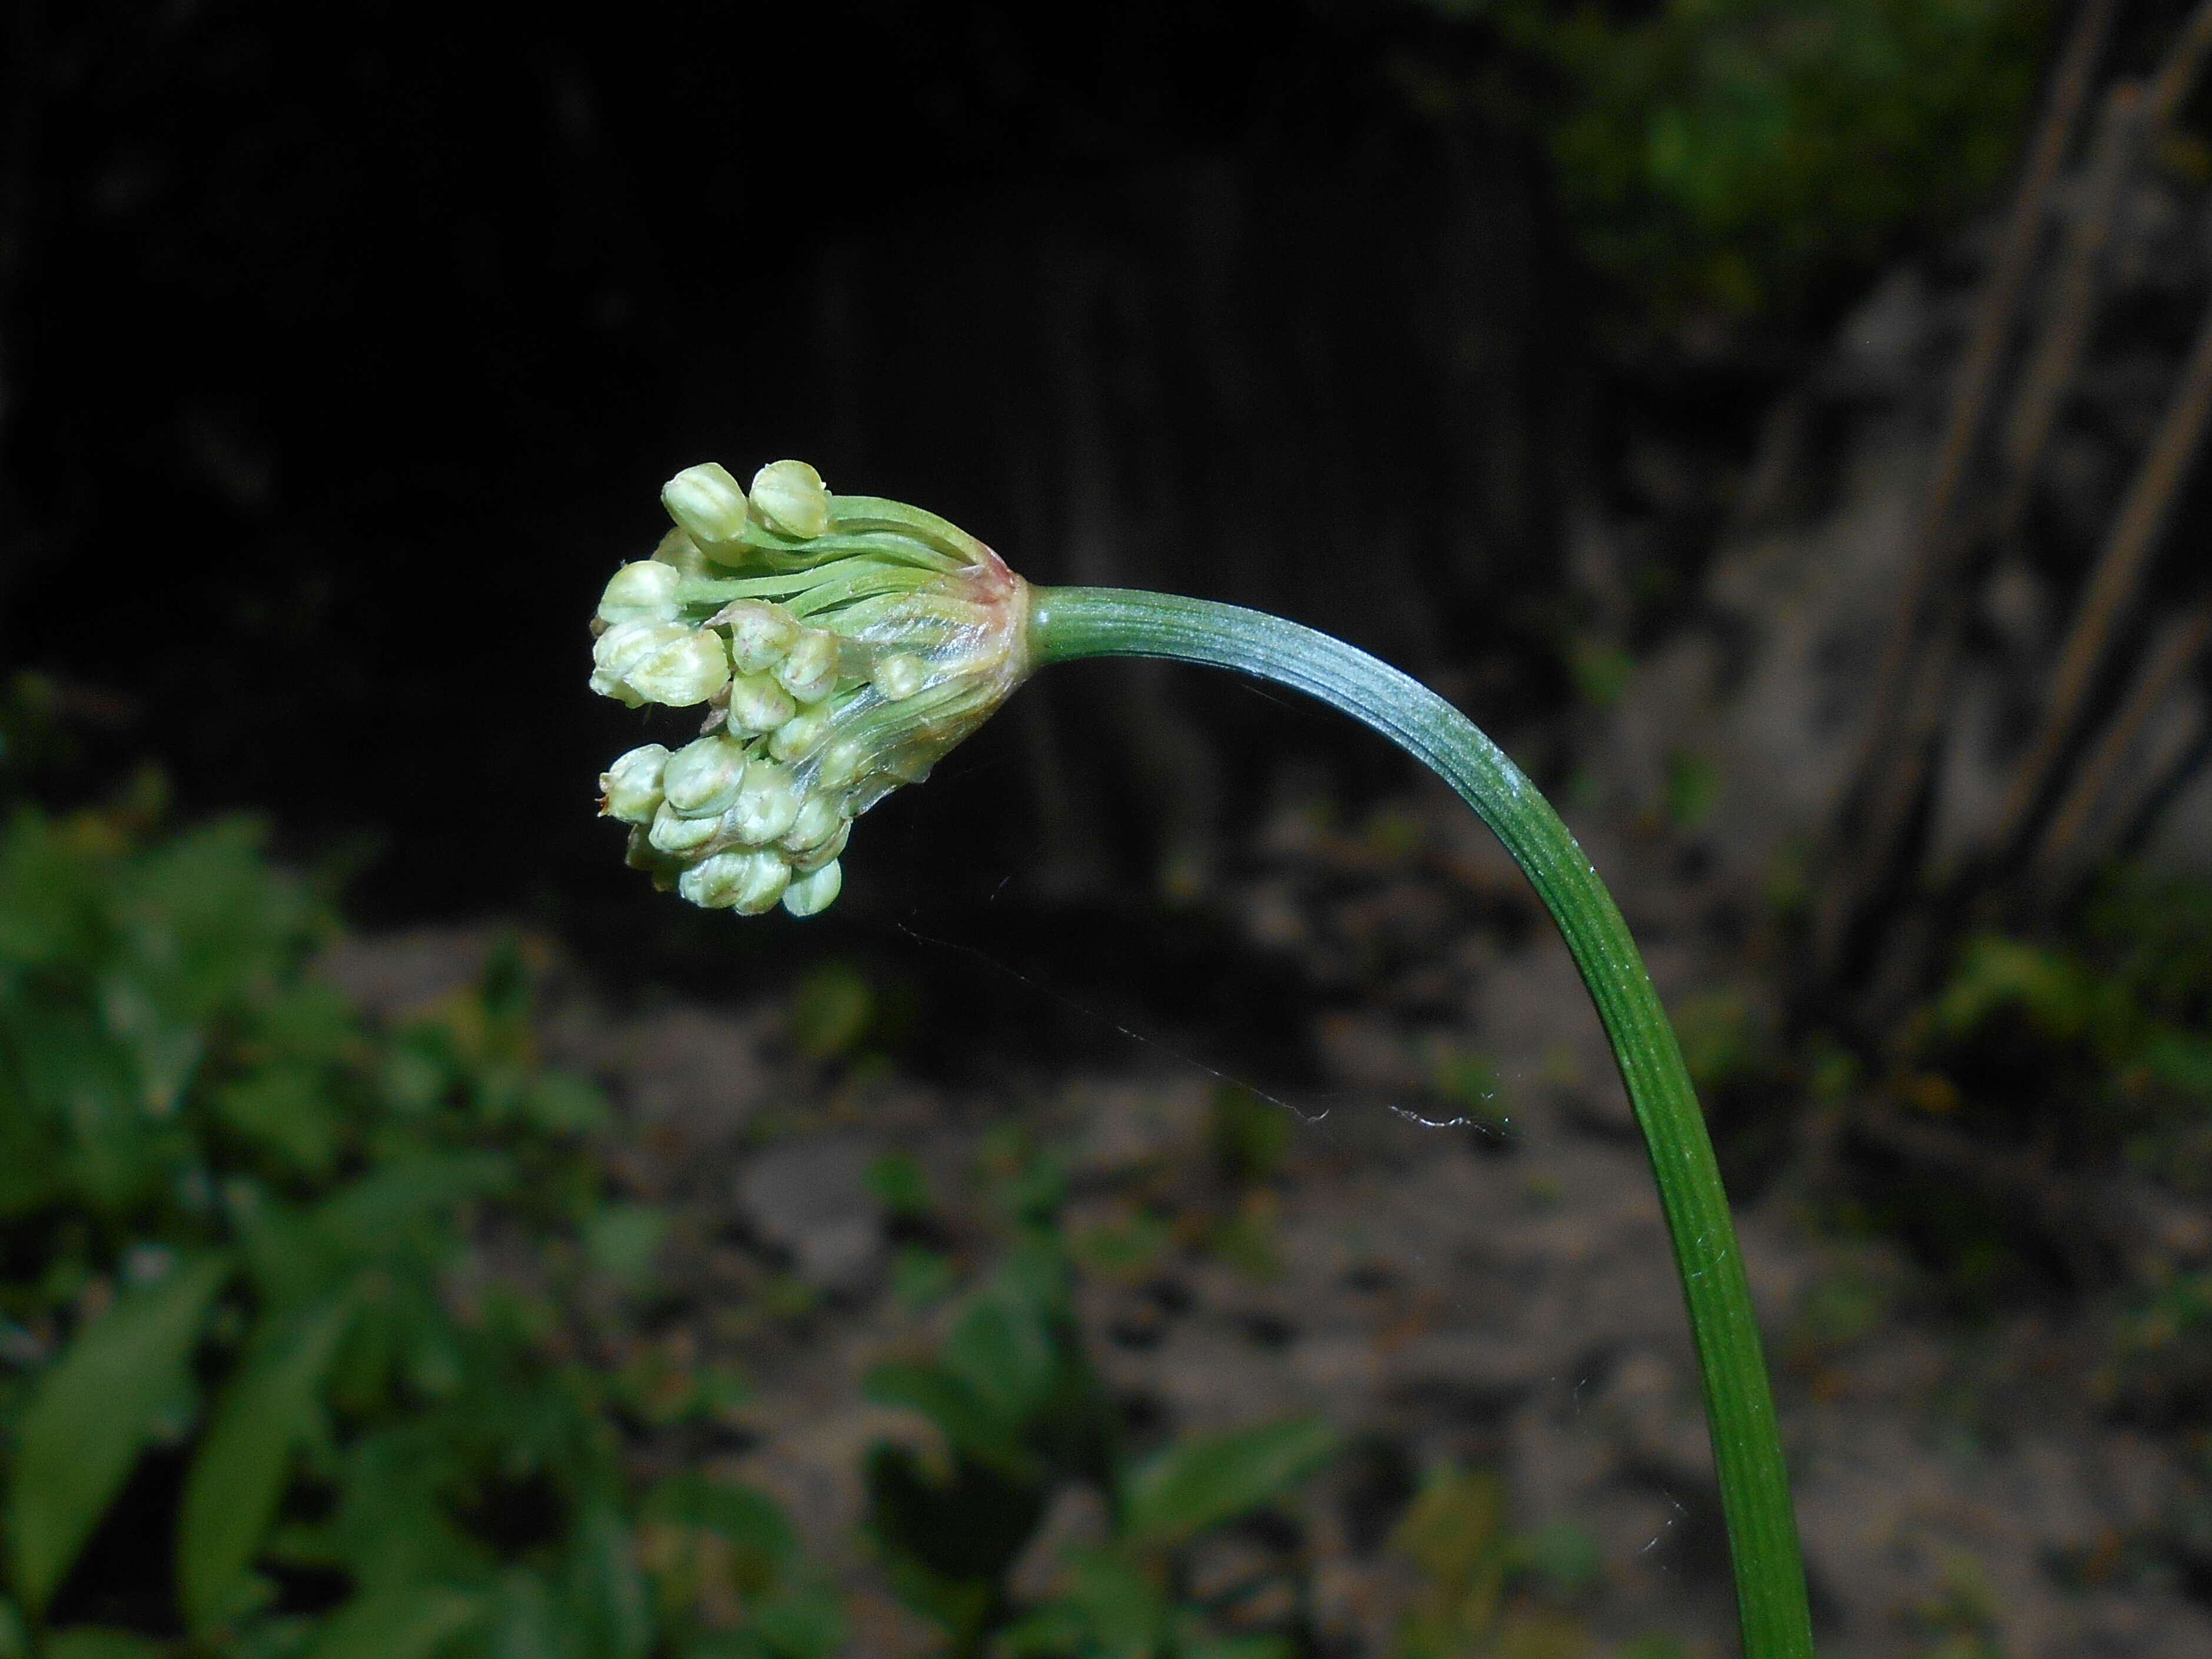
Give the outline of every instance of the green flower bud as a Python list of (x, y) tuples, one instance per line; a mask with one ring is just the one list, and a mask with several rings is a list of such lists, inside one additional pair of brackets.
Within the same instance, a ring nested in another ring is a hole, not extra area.
[(748, 493), (719, 466), (692, 467), (671, 481), (663, 496), (677, 524), (649, 561), (618, 571), (602, 605), (592, 686), (629, 704), (709, 705), (701, 737), (671, 757), (654, 746), (619, 760), (603, 780), (603, 810), (633, 825), (630, 861), (698, 903), (750, 911), (769, 908), (789, 884), (794, 914), (813, 914), (833, 899), (854, 821), (900, 786), (917, 781), (1002, 703), (1030, 668), (1028, 589), (989, 549), (944, 520), (896, 502), (830, 495), (811, 467), (786, 460), (761, 469)]
[(902, 702), (915, 695), (922, 688), (926, 672), (921, 663), (914, 656), (902, 653), (890, 653), (880, 657), (876, 663), (871, 678), (876, 690), (888, 702)]
[(778, 761), (791, 762), (811, 751), (833, 730), (833, 713), (826, 704), (817, 703), (794, 714), (777, 727), (769, 738), (769, 750)]
[(790, 880), (789, 866), (773, 851), (720, 853), (681, 872), (677, 882), (678, 895), (702, 908), (732, 909), (742, 915), (759, 915), (772, 908), (783, 895)]
[(634, 825), (650, 823), (663, 799), (661, 780), (670, 750), (656, 743), (634, 749), (619, 757), (599, 778), (601, 814)]
[(753, 478), (751, 495), (753, 511), (766, 526), (787, 536), (805, 538), (819, 537), (829, 530), (831, 516), (830, 497), (818, 472), (808, 464), (795, 460), (781, 460), (760, 468)]
[(597, 611), (598, 619), (611, 625), (628, 622), (672, 623), (679, 616), (675, 591), (682, 576), (675, 566), (648, 559), (623, 566), (607, 585)]
[(850, 839), (852, 826), (851, 819), (842, 819), (826, 841), (816, 845), (793, 849), (787, 847), (788, 836), (778, 845), (784, 848), (795, 872), (809, 872), (842, 856)]
[(834, 859), (815, 871), (792, 879), (781, 895), (783, 906), (793, 916), (803, 918), (820, 913), (834, 902), (842, 889), (842, 866)]
[(775, 667), (801, 634), (801, 625), (784, 606), (768, 601), (741, 599), (728, 605), (709, 620), (709, 626), (726, 626), (731, 635), (732, 660), (738, 672), (748, 674), (763, 673)]
[(813, 703), (829, 696), (836, 687), (838, 673), (839, 648), (836, 636), (823, 629), (806, 629), (801, 631), (773, 671), (777, 680), (801, 702)]
[(834, 742), (823, 751), (816, 771), (816, 780), (831, 789), (842, 789), (856, 781), (866, 769), (869, 757), (868, 749), (856, 739), (847, 738)]
[(777, 840), (792, 828), (800, 808), (799, 792), (790, 773), (770, 761), (757, 760), (747, 768), (744, 781), (735, 799), (720, 819), (722, 832), (744, 845), (759, 847)]
[(661, 787), (670, 809), (686, 817), (716, 818), (736, 799), (744, 776), (748, 760), (744, 744), (725, 737), (705, 737), (683, 747), (667, 760)]
[(778, 842), (786, 851), (797, 855), (829, 842), (849, 822), (842, 810), (842, 802), (829, 793), (817, 792), (808, 795), (801, 804), (791, 826)]
[(710, 462), (684, 469), (662, 487), (661, 499), (671, 517), (701, 545), (733, 542), (742, 535), (747, 518), (747, 497), (733, 477), (718, 463)]
[(696, 852), (716, 836), (721, 824), (719, 817), (697, 818), (683, 816), (664, 799), (647, 831), (647, 840), (653, 849), (675, 858)]
[(796, 709), (793, 699), (769, 674), (742, 674), (733, 679), (729, 689), (727, 727), (734, 733), (754, 735), (777, 730), (793, 718)]

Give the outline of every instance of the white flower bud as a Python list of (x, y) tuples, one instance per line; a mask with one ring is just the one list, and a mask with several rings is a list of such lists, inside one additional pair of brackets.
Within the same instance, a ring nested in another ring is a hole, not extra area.
[(801, 632), (801, 626), (785, 607), (767, 600), (737, 600), (710, 618), (710, 626), (727, 626), (731, 635), (732, 659), (739, 673), (763, 673), (777, 665)]
[(650, 651), (689, 632), (681, 623), (630, 621), (613, 624), (595, 641), (592, 653), (595, 667), (611, 675), (620, 676)]
[(921, 689), (925, 676), (923, 665), (917, 658), (903, 653), (891, 653), (878, 658), (871, 677), (876, 690), (886, 701), (901, 702), (913, 696)]
[(599, 619), (611, 625), (633, 621), (666, 623), (674, 621), (679, 613), (676, 593), (682, 573), (673, 565), (652, 559), (623, 565), (608, 583), (596, 612)]
[(620, 699), (626, 706), (636, 708), (647, 699), (627, 683), (627, 671), (657, 648), (680, 637), (688, 631), (679, 623), (629, 622), (614, 624), (598, 638), (593, 647), (594, 671), (589, 681), (591, 690), (600, 695)]
[(792, 824), (778, 842), (788, 853), (799, 854), (830, 842), (848, 822), (842, 811), (841, 801), (834, 795), (819, 792), (809, 794), (800, 805)]
[(697, 739), (675, 752), (666, 763), (661, 787), (670, 809), (686, 817), (716, 818), (738, 796), (748, 762), (744, 744), (726, 737), (707, 737)]
[(665, 484), (660, 496), (672, 518), (697, 542), (705, 544), (734, 541), (741, 535), (746, 520), (748, 498), (733, 477), (718, 463), (710, 462), (684, 469)]
[(754, 513), (771, 528), (794, 538), (811, 538), (825, 534), (830, 525), (830, 497), (819, 475), (812, 466), (800, 460), (779, 460), (761, 468), (753, 479), (751, 495)]
[(647, 836), (652, 848), (674, 857), (695, 852), (714, 837), (721, 826), (719, 817), (696, 818), (681, 816), (665, 799), (657, 811)]
[(681, 629), (679, 636), (657, 644), (623, 672), (620, 678), (642, 700), (676, 708), (706, 702), (729, 681), (730, 671), (726, 651), (720, 635), (703, 629)]
[(771, 737), (769, 746), (770, 753), (780, 761), (789, 762), (804, 756), (819, 744), (833, 727), (832, 713), (827, 705), (817, 703), (795, 714), (777, 727)]
[(662, 800), (661, 778), (670, 753), (665, 746), (656, 744), (634, 749), (619, 757), (600, 777), (601, 814), (632, 824), (649, 824)]
[(757, 760), (749, 766), (737, 798), (720, 818), (722, 830), (748, 846), (763, 846), (781, 837), (794, 823), (800, 807), (799, 792), (789, 772), (771, 762)]
[(818, 914), (834, 902), (842, 889), (842, 866), (834, 859), (816, 870), (791, 880), (781, 894), (782, 905), (792, 915), (802, 918)]
[(728, 852), (712, 856), (678, 875), (677, 885), (680, 896), (702, 908), (733, 909), (743, 915), (759, 915), (772, 908), (787, 890), (790, 877), (789, 866), (774, 852), (758, 851), (744, 853)]
[(731, 731), (746, 735), (773, 732), (792, 720), (796, 711), (793, 697), (769, 674), (742, 674), (732, 680), (729, 691), (727, 722)]
[(837, 678), (839, 648), (837, 636), (824, 630), (809, 629), (802, 630), (773, 671), (777, 680), (801, 702), (809, 703), (821, 701), (835, 689)]

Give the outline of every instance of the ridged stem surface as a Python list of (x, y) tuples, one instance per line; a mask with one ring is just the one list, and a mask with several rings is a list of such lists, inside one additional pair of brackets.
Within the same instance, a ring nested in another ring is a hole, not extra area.
[(1524, 872), (1560, 929), (1604, 1025), (1650, 1156), (1683, 1290), (1701, 1376), (1747, 1659), (1810, 1659), (1813, 1648), (1802, 1564), (1774, 1407), (1735, 1231), (1705, 1125), (1674, 1036), (1618, 907), (1565, 824), (1518, 768), (1466, 717), (1413, 678), (1334, 637), (1260, 612), (1217, 603), (1123, 589), (1069, 587), (1034, 590), (1030, 640), (1038, 664), (1103, 655), (1164, 658), (1226, 668), (1300, 690), (1344, 711), (1392, 740), (1452, 786), (1498, 837)]

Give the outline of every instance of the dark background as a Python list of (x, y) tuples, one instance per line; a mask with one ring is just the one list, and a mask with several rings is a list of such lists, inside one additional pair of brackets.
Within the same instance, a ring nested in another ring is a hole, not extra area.
[[(523, 23), (496, 10), (389, 4), (24, 7), (11, 103), (19, 143), (6, 295), (5, 659), (54, 674), (82, 708), (96, 757), (157, 757), (187, 807), (269, 806), (302, 850), (374, 835), (356, 902), (380, 919), (532, 908), (564, 916), (631, 890), (586, 805), (592, 775), (637, 723), (586, 694), (584, 617), (604, 574), (658, 535), (657, 483), (693, 459), (812, 459), (835, 486), (923, 501), (982, 534), (1033, 580), (1137, 581), (1266, 605), (1332, 627), (1475, 700), (1507, 725), (1555, 699), (1561, 504), (1592, 448), (1584, 282), (1557, 228), (1535, 143), (1471, 107), (1417, 108), (1407, 64), (1516, 68), (1481, 28), (1389, 5), (1004, 6), (875, 3), (788, 9), (665, 5)], [(1107, 671), (1041, 697), (976, 745), (971, 814), (996, 866), (1027, 848), (1055, 892), (1140, 887), (1177, 833), (1208, 856), (1218, 742), (1172, 741), (1176, 726), (1299, 722), (1212, 688), (1201, 715), (1175, 711), (1157, 673)], [(1138, 753), (1111, 730), (1134, 706), (1170, 738)]]
[[(1575, 775), (1577, 653), (1639, 649), (1680, 613), (1735, 495), (1763, 418), (1883, 258), (1938, 240), (1910, 213), (1808, 260), (1785, 301), (1722, 327), (1650, 318), (1651, 295), (1588, 263), (1546, 135), (1562, 76), (1482, 8), (1329, 0), (1057, 7), (857, 0), (799, 8), (650, 4), (579, 16), (390, 3), (22, 3), (11, 12), (7, 202), (0, 240), (0, 660), (45, 676), (68, 744), (40, 774), (49, 799), (104, 795), (150, 759), (186, 816), (243, 805), (270, 815), (284, 854), (347, 869), (349, 908), (367, 923), (523, 914), (606, 963), (633, 949), (670, 975), (777, 973), (792, 950), (903, 949), (902, 927), (958, 939), (1066, 984), (1251, 988), (1209, 1010), (1214, 1022), (1275, 1005), (1267, 973), (1214, 936), (1205, 903), (1269, 800), (1301, 790), (1365, 799), (1407, 778), (1401, 762), (1340, 721), (1195, 672), (1120, 663), (1063, 670), (1029, 690), (934, 782), (871, 816), (833, 917), (741, 929), (650, 898), (589, 808), (597, 771), (655, 726), (587, 694), (585, 619), (605, 575), (659, 535), (658, 483), (684, 464), (805, 457), (837, 488), (915, 500), (973, 529), (1032, 580), (1139, 584), (1250, 603), (1326, 627), (1415, 672), (1496, 732), (1548, 787)], [(1923, 192), (1951, 210), (2014, 143), (2003, 117), (1984, 117), (1978, 164)]]

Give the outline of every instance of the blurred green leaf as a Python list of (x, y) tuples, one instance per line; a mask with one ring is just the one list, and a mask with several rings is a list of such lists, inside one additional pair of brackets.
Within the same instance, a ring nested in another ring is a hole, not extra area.
[(753, 1486), (714, 1478), (696, 1471), (689, 1471), (663, 1480), (645, 1497), (641, 1511), (646, 1518), (712, 1531), (733, 1546), (753, 1553), (778, 1567), (791, 1559), (798, 1546), (789, 1522), (775, 1501)]
[(967, 1380), (933, 1364), (888, 1361), (872, 1369), (864, 1379), (863, 1392), (874, 1403), (912, 1408), (939, 1427), (956, 1449), (1016, 1480), (1030, 1479), (1038, 1468), (1036, 1457), (1021, 1443), (1019, 1435), (1025, 1424), (1020, 1417), (1007, 1418), (978, 1394)]
[(486, 1607), (483, 1596), (429, 1583), (396, 1588), (355, 1598), (333, 1616), (306, 1652), (306, 1659), (428, 1659), (442, 1644), (484, 1617)]
[(1238, 1085), (1224, 1084), (1217, 1086), (1210, 1099), (1209, 1136), (1213, 1159), (1222, 1176), (1234, 1182), (1269, 1180), (1279, 1173), (1295, 1135), (1297, 1119), (1289, 1110)]
[(1003, 1272), (968, 1302), (941, 1351), (942, 1369), (960, 1380), (1000, 1423), (1022, 1423), (1041, 1406), (1053, 1384), (1058, 1356), (1045, 1311), (1012, 1276)]
[(1288, 1638), (1279, 1635), (1254, 1633), (1199, 1640), (1186, 1644), (1180, 1650), (1180, 1659), (1291, 1659), (1297, 1650)]
[(634, 1556), (629, 1533), (621, 1516), (606, 1503), (589, 1506), (578, 1521), (570, 1562), (570, 1593), (578, 1616), (580, 1646), (592, 1659), (642, 1659), (653, 1638), (645, 1585)]
[(226, 1260), (210, 1257), (176, 1268), (155, 1285), (125, 1293), (109, 1312), (81, 1334), (40, 1383), (21, 1422), (14, 1473), (12, 1530), (15, 1589), (33, 1613), (42, 1612), (83, 1543), (129, 1474), (157, 1413), (186, 1385), (185, 1367), (209, 1303), (230, 1269)]
[(877, 1012), (877, 996), (866, 976), (850, 966), (834, 963), (814, 969), (801, 979), (793, 994), (788, 1024), (793, 1045), (802, 1055), (819, 1061), (839, 1058), (854, 1051), (866, 1037)]
[(779, 1659), (827, 1659), (843, 1646), (847, 1630), (842, 1607), (835, 1595), (823, 1588), (794, 1591), (764, 1602), (754, 1613), (754, 1625), (765, 1645)]
[(927, 1218), (934, 1207), (927, 1176), (911, 1153), (895, 1150), (880, 1155), (870, 1162), (865, 1176), (866, 1188), (894, 1217), (910, 1219)]
[(234, 1615), (247, 1572), (283, 1494), (291, 1452), (313, 1426), (318, 1390), (353, 1310), (349, 1296), (289, 1320), (264, 1344), (224, 1393), (214, 1421), (191, 1465), (184, 1492), (178, 1534), (178, 1582), (189, 1626), (204, 1631)]
[(170, 1651), (168, 1644), (134, 1632), (95, 1626), (75, 1626), (51, 1633), (41, 1648), (41, 1659), (160, 1659)]
[(666, 1212), (652, 1205), (636, 1203), (606, 1206), (590, 1219), (584, 1231), (585, 1250), (595, 1270), (630, 1288), (641, 1285), (649, 1279), (653, 1259), (667, 1233), (670, 1222)]
[(1123, 1533), (1130, 1541), (1144, 1547), (1169, 1546), (1267, 1503), (1323, 1466), (1338, 1450), (1338, 1437), (1328, 1424), (1318, 1418), (1300, 1418), (1180, 1443), (1155, 1455), (1131, 1474), (1124, 1493)]

